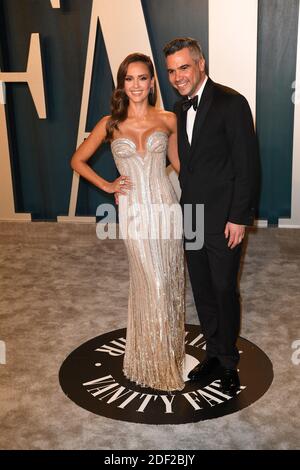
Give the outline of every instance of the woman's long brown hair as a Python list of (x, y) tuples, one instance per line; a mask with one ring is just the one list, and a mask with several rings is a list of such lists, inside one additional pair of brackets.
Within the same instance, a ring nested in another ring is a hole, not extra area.
[[(126, 77), (129, 64), (136, 62), (143, 62), (148, 68), (151, 79), (154, 77), (154, 67), (151, 58), (141, 53), (134, 53), (127, 56), (120, 65), (117, 74), (117, 86), (112, 95), (111, 102), (111, 116), (106, 125), (106, 134), (105, 141), (111, 141), (113, 137), (113, 133), (115, 129), (118, 130), (118, 125), (126, 119), (128, 114), (128, 110), (129, 100), (125, 92), (124, 87), (125, 77)], [(155, 80), (152, 92), (149, 93), (148, 98), (149, 105), (155, 106), (157, 98), (157, 92)]]

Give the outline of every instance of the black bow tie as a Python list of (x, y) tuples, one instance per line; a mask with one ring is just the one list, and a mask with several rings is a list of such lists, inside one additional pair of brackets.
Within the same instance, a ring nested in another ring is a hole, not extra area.
[(192, 105), (195, 111), (196, 110), (198, 105), (198, 95), (195, 95), (194, 97), (190, 99), (186, 99), (186, 100), (182, 102), (182, 107), (183, 111), (187, 111)]

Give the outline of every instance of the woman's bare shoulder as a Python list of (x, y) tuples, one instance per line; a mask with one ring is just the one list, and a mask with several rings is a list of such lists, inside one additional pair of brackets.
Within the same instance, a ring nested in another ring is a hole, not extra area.
[(156, 113), (162, 118), (170, 118), (170, 119), (174, 117), (176, 118), (176, 117), (175, 113), (162, 109), (156, 109)]
[(93, 129), (93, 131), (97, 132), (106, 130), (106, 127), (108, 122), (111, 117), (112, 116), (107, 115), (103, 117), (96, 123), (96, 124)]
[(173, 131), (174, 131), (174, 128), (176, 128), (177, 118), (176, 120), (176, 115), (172, 112), (164, 110), (160, 110), (159, 113), (160, 113), (160, 117), (168, 128)]
[(107, 122), (109, 121), (111, 117), (110, 115), (107, 115), (103, 117), (98, 121), (99, 122), (95, 125), (98, 126), (106, 126)]

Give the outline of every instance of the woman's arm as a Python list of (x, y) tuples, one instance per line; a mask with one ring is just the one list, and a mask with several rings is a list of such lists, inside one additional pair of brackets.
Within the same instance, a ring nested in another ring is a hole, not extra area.
[[(127, 194), (126, 190), (131, 188), (130, 181), (128, 177), (121, 176), (112, 182), (107, 181), (95, 172), (87, 163), (99, 146), (103, 143), (106, 133), (106, 124), (110, 116), (104, 116), (94, 128), (87, 139), (81, 144), (73, 155), (70, 163), (73, 170), (74, 170), (81, 176), (99, 188), (109, 193), (113, 193), (117, 192), (123, 194)], [(119, 181), (125, 181), (121, 183), (121, 185)]]
[(167, 111), (166, 116), (166, 123), (170, 131), (170, 134), (168, 144), (168, 153), (167, 151), (169, 161), (176, 172), (179, 173), (180, 169), (180, 162), (178, 154), (177, 133), (177, 119), (175, 114)]

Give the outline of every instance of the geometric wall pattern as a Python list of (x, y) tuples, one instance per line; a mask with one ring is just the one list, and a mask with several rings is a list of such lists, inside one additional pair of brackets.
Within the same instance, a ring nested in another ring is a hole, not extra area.
[[(21, 6), (19, 0), (1, 0), (0, 8), (0, 219), (65, 220), (87, 220), (94, 219), (97, 206), (103, 202), (113, 202), (113, 196), (104, 193), (78, 177), (70, 168), (70, 158), (76, 148), (100, 118), (109, 113), (111, 97), (117, 66), (128, 52), (140, 51), (152, 56), (155, 64), (161, 97), (161, 105), (171, 111), (177, 96), (168, 83), (162, 52), (165, 43), (176, 36), (193, 36), (201, 42), (211, 78), (215, 81), (233, 87), (246, 96), (252, 109), (259, 140), (261, 167), (261, 197), (258, 217), (273, 225), (300, 227), (300, 67), (299, 0), (174, 0), (74, 0), (67, 2), (56, 0), (23, 0)], [(112, 180), (118, 175), (108, 146), (104, 144), (89, 161), (93, 168), (105, 178)], [(33, 37), (38, 38), (39, 46), (32, 54), (33, 62), (29, 65), (29, 53)], [(41, 95), (45, 105), (45, 115), (41, 118), (38, 113), (41, 105)]]

